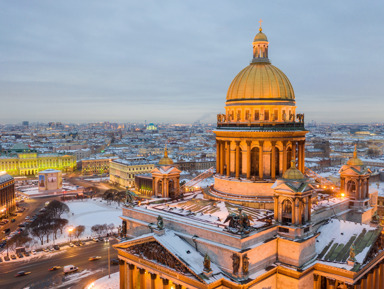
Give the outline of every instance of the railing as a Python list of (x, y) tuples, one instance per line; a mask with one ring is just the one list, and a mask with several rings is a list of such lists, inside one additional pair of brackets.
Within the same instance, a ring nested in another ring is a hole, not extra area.
[(248, 130), (275, 130), (305, 130), (304, 123), (302, 122), (286, 122), (282, 123), (278, 122), (265, 122), (261, 123), (241, 122), (217, 122), (217, 128), (221, 129), (225, 129)]

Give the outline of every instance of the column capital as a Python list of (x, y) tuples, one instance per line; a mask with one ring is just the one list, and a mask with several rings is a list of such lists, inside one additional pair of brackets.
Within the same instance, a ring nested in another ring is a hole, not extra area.
[(321, 275), (315, 274), (314, 275), (314, 281), (318, 281), (318, 280), (320, 276)]
[(163, 285), (169, 285), (169, 280), (167, 279), (161, 278), (163, 283)]
[(153, 280), (155, 280), (157, 278), (157, 274), (153, 273), (150, 273), (152, 281)]
[(142, 268), (139, 268), (140, 275), (141, 274), (145, 274), (145, 272), (146, 270)]
[(250, 147), (252, 143), (252, 141), (247, 140), (246, 143), (248, 147)]
[(124, 265), (125, 263), (125, 261), (121, 259), (119, 259), (119, 265)]
[(241, 142), (242, 141), (235, 141), (236, 146), (239, 146)]
[(336, 281), (337, 280), (328, 278), (329, 285), (331, 286), (335, 286), (336, 282)]
[(129, 265), (129, 269), (132, 270), (136, 269), (135, 268), (135, 265), (133, 264), (127, 264)]

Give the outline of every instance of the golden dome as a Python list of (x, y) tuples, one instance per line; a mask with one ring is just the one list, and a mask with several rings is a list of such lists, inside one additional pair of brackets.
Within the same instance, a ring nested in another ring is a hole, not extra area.
[(159, 163), (157, 164), (162, 165), (173, 165), (173, 161), (172, 159), (168, 157), (167, 147), (165, 145), (164, 153), (164, 157), (160, 159)]
[(254, 41), (254, 42), (263, 41), (268, 41), (267, 37), (260, 29), (260, 32), (255, 36)]
[(252, 63), (241, 71), (233, 80), (228, 90), (226, 101), (247, 100), (291, 100), (291, 101), (295, 99), (293, 88), (287, 76), (279, 69), (269, 63)]
[(290, 180), (301, 180), (305, 179), (305, 177), (303, 173), (299, 170), (297, 169), (295, 165), (295, 161), (293, 159), (291, 162), (291, 167), (287, 170), (285, 171), (283, 175), (283, 179)]
[(347, 165), (352, 166), (363, 166), (363, 164), (362, 160), (357, 157), (357, 147), (355, 143), (355, 147), (353, 157), (347, 161)]

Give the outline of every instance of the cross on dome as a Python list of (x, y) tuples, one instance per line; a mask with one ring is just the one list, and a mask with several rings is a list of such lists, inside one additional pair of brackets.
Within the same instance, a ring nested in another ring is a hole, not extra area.
[(261, 33), (262, 29), (262, 22), (263, 22), (261, 18), (259, 22), (260, 24), (259, 30)]

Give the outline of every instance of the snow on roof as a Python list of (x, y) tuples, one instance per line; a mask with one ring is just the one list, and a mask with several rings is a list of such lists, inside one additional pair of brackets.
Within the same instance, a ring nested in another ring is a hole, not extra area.
[[(341, 263), (346, 263), (348, 258), (349, 258), (351, 245), (355, 245), (356, 260), (360, 265), (364, 263), (368, 253), (376, 241), (378, 236), (380, 235), (380, 228), (372, 227), (368, 225), (335, 219), (331, 219), (328, 223), (319, 228), (320, 235), (317, 237), (316, 244), (316, 251), (318, 255), (318, 259), (323, 261)], [(356, 265), (353, 269), (355, 270)], [(359, 265), (356, 269), (360, 267)]]

